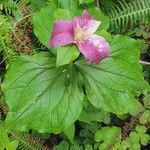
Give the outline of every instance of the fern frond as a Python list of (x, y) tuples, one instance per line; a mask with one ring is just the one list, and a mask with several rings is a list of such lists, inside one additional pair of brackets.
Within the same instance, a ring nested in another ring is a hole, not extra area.
[(115, 34), (122, 33), (123, 33), (129, 30), (129, 29), (133, 29), (134, 27), (140, 23), (145, 25), (150, 23), (150, 1), (148, 0), (132, 0), (128, 3), (124, 0), (118, 0), (110, 2), (109, 0), (102, 0), (103, 10), (108, 16), (110, 19), (110, 26), (109, 31)]
[(3, 15), (0, 15), (0, 30), (1, 28), (0, 37), (0, 46), (2, 53), (3, 51), (4, 59), (7, 59), (8, 63), (9, 63), (14, 60), (15, 57), (16, 59), (17, 54), (13, 48), (11, 40), (11, 34), (12, 26), (11, 22), (12, 22), (11, 18), (9, 18)]
[(48, 148), (42, 144), (44, 144), (44, 143), (41, 139), (37, 138), (34, 138), (29, 135), (24, 133), (20, 133), (13, 131), (11, 131), (10, 134), (11, 134), (9, 138), (12, 140), (14, 140), (14, 139), (20, 142), (18, 148), (16, 149), (21, 150), (48, 150)]

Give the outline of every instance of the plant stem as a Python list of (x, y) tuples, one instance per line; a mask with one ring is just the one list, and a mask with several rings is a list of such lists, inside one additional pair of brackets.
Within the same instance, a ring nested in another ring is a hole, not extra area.
[(99, 4), (99, 0), (96, 0), (96, 7), (100, 8), (98, 7), (100, 7)]
[(144, 65), (150, 65), (150, 62), (140, 60), (139, 62)]

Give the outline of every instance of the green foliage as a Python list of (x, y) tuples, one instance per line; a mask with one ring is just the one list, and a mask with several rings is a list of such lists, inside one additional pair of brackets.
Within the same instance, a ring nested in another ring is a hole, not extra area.
[(148, 94), (145, 94), (145, 96), (143, 100), (144, 105), (145, 109), (141, 116), (140, 116), (139, 120), (141, 124), (149, 124), (150, 122), (150, 93), (146, 93)]
[(99, 147), (99, 150), (107, 150), (114, 149), (115, 145), (116, 147), (117, 142), (119, 142), (121, 138), (121, 132), (120, 128), (116, 127), (105, 127), (101, 129), (96, 132), (94, 138), (96, 142), (100, 143), (98, 147)]
[(0, 2), (1, 10), (5, 11), (5, 12), (7, 15), (11, 14), (9, 15), (14, 15), (16, 17), (19, 15), (21, 15), (20, 8), (21, 10), (22, 6), (26, 6), (30, 13), (31, 11), (32, 13), (38, 11), (47, 4), (47, 0), (42, 0), (38, 1), (34, 0), (20, 0), (22, 1), (16, 0), (1, 0)]
[(71, 46), (60, 47), (56, 48), (57, 53), (57, 57), (56, 66), (58, 67), (62, 65), (68, 64), (74, 61), (79, 55), (80, 54), (76, 46), (75, 46), (69, 45)]
[(10, 141), (6, 131), (4, 127), (2, 122), (0, 122), (0, 150), (5, 150), (3, 149), (12, 150), (16, 150), (16, 149), (18, 146), (19, 142), (15, 140), (12, 140)]
[(5, 95), (7, 105), (8, 105), (10, 110), (11, 110), (8, 114), (6, 121), (9, 126), (14, 128), (14, 127), (18, 129), (23, 130), (27, 128), (31, 128), (43, 133), (44, 132), (60, 132), (69, 127), (79, 116), (82, 109), (83, 94), (80, 91), (78, 84), (79, 73), (77, 72), (75, 67), (71, 65), (57, 68), (55, 66), (55, 58), (50, 55), (51, 54), (45, 53), (40, 53), (34, 56), (22, 56), (17, 59), (11, 66), (8, 71), (2, 86), (3, 91)]
[(17, 55), (18, 54), (14, 51), (14, 47), (12, 46), (11, 37), (11, 32), (12, 26), (11, 28), (12, 22), (11, 24), (12, 20), (11, 18), (7, 18), (6, 16), (2, 15), (0, 15), (0, 30), (1, 28), (0, 37), (0, 52), (4, 52), (3, 53), (5, 56), (4, 60), (5, 59), (7, 59), (8, 64), (9, 63), (15, 59)]
[[(93, 66), (82, 60), (77, 62), (76, 63), (80, 70), (84, 79), (86, 91), (87, 91), (87, 95), (90, 102), (96, 107), (118, 114), (123, 114), (129, 112), (134, 108), (135, 110), (137, 107), (137, 103), (134, 97), (133, 98), (133, 93), (137, 93), (140, 91), (144, 90), (146, 88), (146, 84), (145, 84), (141, 73), (139, 64), (137, 62), (139, 57), (139, 53), (138, 48), (136, 48), (137, 44), (134, 40), (126, 37), (120, 36), (116, 36), (118, 37), (115, 37), (113, 42), (111, 45), (111, 52), (110, 57), (101, 62), (99, 65)], [(134, 63), (134, 69), (132, 66)], [(128, 43), (128, 45), (125, 44)], [(126, 84), (123, 83), (126, 82)], [(136, 76), (134, 75), (137, 74)]]
[(115, 33), (115, 34), (122, 33), (130, 29), (134, 29), (134, 28), (139, 22), (143, 24), (148, 24), (150, 21), (150, 2), (147, 0), (132, 0), (128, 3), (124, 0), (111, 1), (111, 2), (108, 0), (102, 0), (102, 7), (101, 7), (108, 16), (109, 16), (110, 20), (110, 26), (109, 31)]
[(147, 129), (145, 128), (147, 127), (143, 126), (137, 125), (135, 129), (135, 131), (132, 131), (127, 139), (121, 142), (121, 143), (123, 150), (125, 149), (125, 150), (127, 149), (132, 150), (137, 149), (135, 150), (140, 150), (141, 148), (141, 144), (143, 145), (147, 145), (150, 139), (150, 135), (146, 134)]
[[(72, 10), (61, 9), (59, 7), (57, 10), (57, 7), (53, 2), (46, 7), (42, 8), (41, 11), (36, 14), (33, 18), (34, 28), (34, 32), (35, 34), (38, 38), (41, 43), (48, 47), (49, 47), (49, 43), (51, 35), (53, 28), (54, 21), (60, 19), (65, 19), (69, 20), (70, 19), (74, 16), (80, 12), (80, 16), (83, 10), (78, 10), (78, 12), (74, 12), (74, 14)], [(100, 30), (106, 30), (109, 26), (109, 21), (108, 17), (107, 17), (97, 8), (92, 8), (88, 9), (89, 13), (96, 19), (99, 20), (101, 20), (101, 23)]]
[[(150, 11), (150, 2), (146, 0), (100, 0), (101, 9), (95, 8), (97, 1), (89, 0), (1, 0), (0, 5), (0, 26), (1, 30), (0, 37), (0, 62), (0, 67), (4, 68), (3, 61), (6, 65), (6, 74), (2, 85), (2, 93), (0, 90), (0, 97), (2, 96), (8, 107), (8, 114), (4, 112), (3, 108), (0, 103), (0, 120), (4, 120), (5, 128), (0, 121), (0, 149), (14, 150), (19, 149), (23, 149), (48, 150), (47, 146), (42, 145), (50, 145), (49, 149), (64, 150), (135, 150), (139, 150), (148, 145), (150, 141), (149, 130), (148, 131), (150, 120), (149, 85), (145, 82), (143, 77), (142, 68), (139, 64), (140, 53), (142, 53), (142, 61), (148, 52), (149, 36), (149, 31)], [(109, 57), (100, 62), (100, 64), (96, 65), (89, 64), (81, 55), (77, 47), (71, 45), (63, 47), (58, 47), (53, 49), (49, 49), (49, 43), (53, 27), (55, 21), (60, 19), (71, 20), (76, 16), (80, 16), (85, 8), (94, 19), (101, 21), (101, 24), (96, 34), (105, 38), (109, 43), (111, 48)], [(28, 46), (31, 45), (31, 49), (37, 49), (29, 56), (22, 54), (18, 56), (17, 42), (14, 42), (12, 32), (22, 36), (24, 38), (18, 37), (22, 42), (30, 37), (31, 42), (24, 45)], [(144, 66), (144, 77), (149, 81), (150, 76), (149, 71), (149, 67)], [(133, 38), (140, 38), (140, 40), (136, 40), (120, 35), (114, 36), (109, 33), (124, 33)], [(20, 33), (29, 29), (25, 27), (29, 24), (30, 28), (29, 35)], [(51, 139), (51, 133), (56, 133), (60, 139)], [(137, 116), (129, 118), (130, 114), (133, 115), (138, 114)], [(53, 52), (40, 52), (44, 50)], [(144, 93), (144, 98), (140, 94)], [(125, 130), (127, 135), (123, 135)], [(4, 70), (1, 74), (5, 74)], [(33, 132), (28, 133), (29, 130)]]
[(79, 4), (86, 4), (94, 2), (96, 0), (79, 0)]
[(17, 140), (19, 144), (18, 143), (17, 149), (23, 150), (21, 149), (27, 150), (31, 149), (40, 150), (48, 150), (48, 148), (44, 146), (43, 145), (43, 140), (42, 142), (40, 138), (34, 138), (29, 135), (24, 133), (20, 133), (13, 131), (10, 132), (11, 136), (9, 137), (11, 140), (15, 140), (13, 139)]
[(77, 119), (83, 122), (89, 123), (96, 122), (103, 122), (107, 124), (110, 122), (110, 115), (109, 113), (99, 109), (90, 104), (88, 101), (85, 101), (84, 104), (84, 106), (79, 118)]
[(53, 29), (54, 19), (53, 15), (55, 10), (56, 10), (56, 5), (54, 5), (53, 3), (51, 4), (46, 7), (41, 9), (41, 10), (38, 14), (33, 17), (34, 27), (34, 32), (35, 34), (38, 38), (41, 43), (48, 47), (49, 47), (49, 42), (51, 33)]

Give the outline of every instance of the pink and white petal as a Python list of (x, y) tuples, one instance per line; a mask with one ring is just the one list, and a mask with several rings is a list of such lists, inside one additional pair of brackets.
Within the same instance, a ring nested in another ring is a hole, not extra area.
[(55, 21), (54, 26), (54, 30), (52, 30), (56, 33), (65, 32), (73, 32), (73, 21), (63, 20), (57, 20), (59, 21)]
[(73, 20), (74, 29), (79, 28), (77, 27), (83, 28), (89, 23), (91, 19), (84, 18), (80, 17), (75, 17)]
[(93, 17), (89, 15), (88, 11), (86, 10), (84, 10), (82, 14), (82, 18), (91, 19), (93, 19)]
[(102, 60), (107, 57), (108, 57), (109, 53), (110, 47), (106, 40), (102, 37), (95, 35), (93, 35), (90, 39), (83, 42), (77, 44), (78, 47), (80, 51), (90, 63), (97, 64)]
[(73, 25), (72, 21), (58, 20), (60, 21), (56, 21), (54, 24), (54, 26), (53, 31), (51, 36), (49, 45), (51, 48), (54, 47), (59, 46), (63, 46), (73, 43), (74, 39), (73, 38), (74, 35), (73, 30)]
[(100, 21), (92, 20), (90, 20), (84, 28), (83, 28), (86, 33), (90, 34), (94, 34), (100, 25), (102, 23)]
[(74, 41), (72, 34), (68, 33), (60, 33), (54, 34), (52, 33), (51, 39), (50, 42), (50, 46), (49, 44), (50, 48), (58, 47), (59, 46), (63, 46), (73, 43)]
[(88, 17), (88, 19), (85, 17), (75, 17), (73, 20), (74, 28), (76, 29), (78, 27), (82, 28), (87, 34), (94, 34), (98, 28), (101, 23), (100, 21), (97, 21), (90, 18), (90, 20)]

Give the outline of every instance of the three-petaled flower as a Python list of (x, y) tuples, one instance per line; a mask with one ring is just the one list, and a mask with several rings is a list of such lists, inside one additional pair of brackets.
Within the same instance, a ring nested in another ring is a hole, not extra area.
[(103, 59), (107, 57), (108, 57), (110, 47), (107, 41), (102, 37), (95, 34), (94, 34), (98, 28), (101, 23), (100, 21), (97, 21), (92, 18), (88, 13), (86, 10), (82, 13), (82, 16), (80, 17), (76, 17), (72, 20), (71, 21), (65, 20), (59, 20), (54, 23), (54, 28), (51, 37), (50, 42), (50, 46), (51, 48), (59, 46), (63, 46), (74, 43), (75, 44), (76, 44), (80, 51), (90, 63), (97, 64)]

